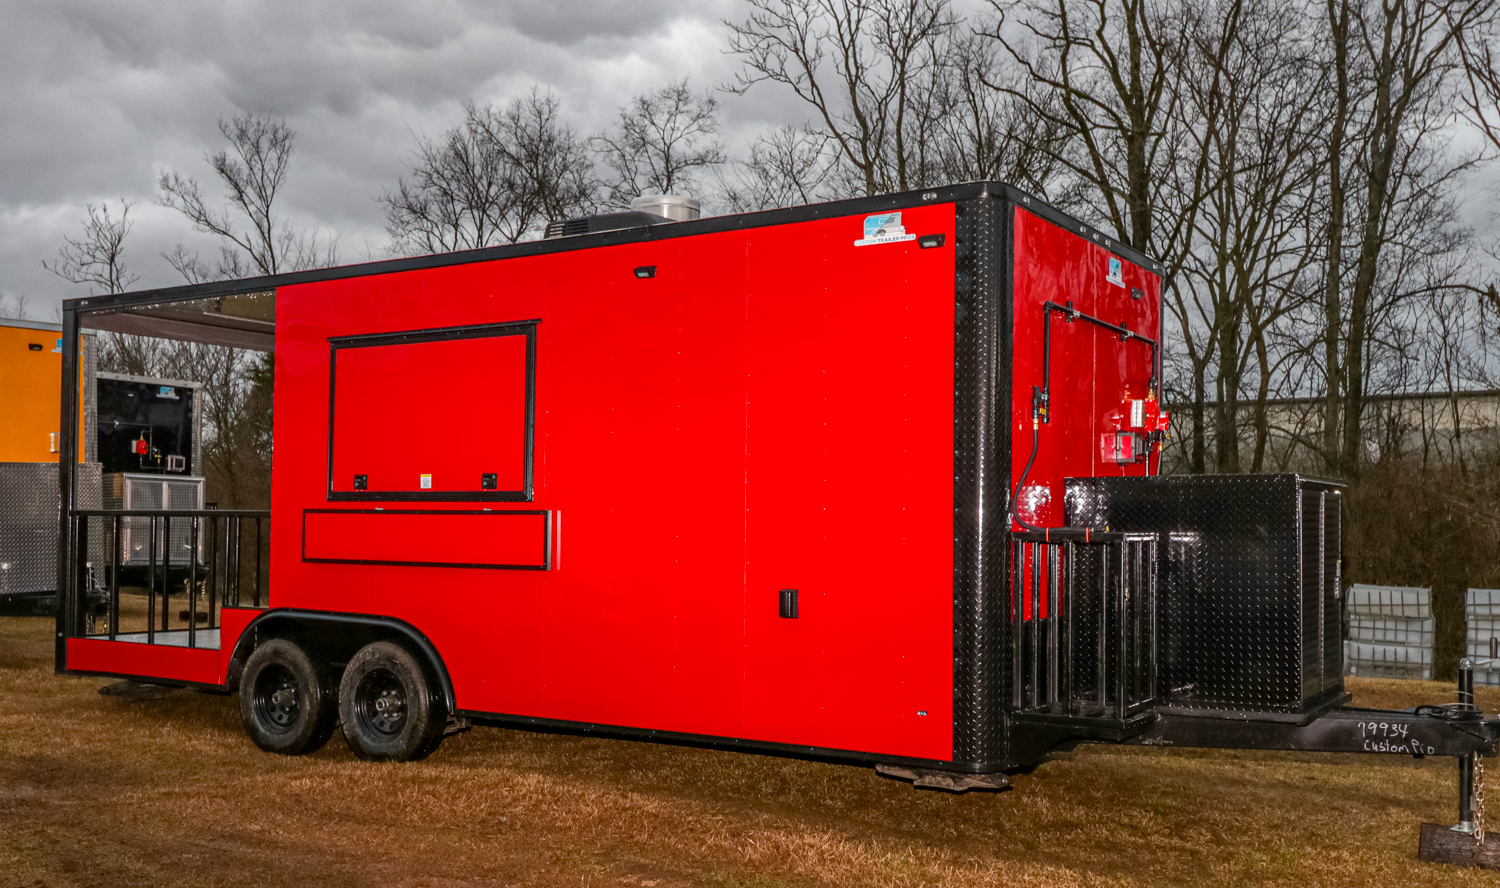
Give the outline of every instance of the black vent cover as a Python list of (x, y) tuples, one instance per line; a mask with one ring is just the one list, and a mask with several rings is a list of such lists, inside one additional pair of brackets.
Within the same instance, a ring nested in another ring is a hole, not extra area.
[(548, 238), (565, 237), (597, 232), (644, 227), (673, 221), (665, 217), (645, 212), (630, 211), (626, 212), (593, 215), (551, 222), (547, 225), (544, 236)]

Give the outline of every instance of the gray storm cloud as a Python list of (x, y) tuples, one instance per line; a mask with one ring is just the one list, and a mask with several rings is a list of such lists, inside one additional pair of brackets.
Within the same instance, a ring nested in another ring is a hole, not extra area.
[[(386, 240), (376, 196), (402, 173), (416, 132), (436, 135), (456, 122), (464, 100), (501, 102), (538, 84), (558, 94), (569, 122), (584, 133), (604, 128), (631, 95), (686, 76), (699, 89), (730, 81), (737, 63), (724, 53), (723, 20), (740, 12), (737, 2), (673, 0), (471, 3), (454, 0), (409, 4), (384, 1), (347, 4), (294, 2), (222, 3), (10, 0), (0, 10), (0, 240), (0, 291), (29, 298), (32, 318), (49, 318), (61, 299), (85, 295), (86, 288), (64, 282), (43, 269), (67, 235), (78, 235), (85, 204), (124, 198), (136, 202), (127, 257), (142, 287), (181, 283), (160, 255), (178, 241), (210, 251), (214, 242), (193, 233), (180, 215), (152, 204), (160, 171), (172, 167), (209, 184), (204, 155), (219, 146), (217, 119), (249, 112), (282, 115), (299, 135), (285, 209), (295, 220), (339, 235), (344, 262), (380, 254)], [(799, 120), (804, 112), (768, 90), (726, 103), (724, 121), (730, 140), (776, 123)]]

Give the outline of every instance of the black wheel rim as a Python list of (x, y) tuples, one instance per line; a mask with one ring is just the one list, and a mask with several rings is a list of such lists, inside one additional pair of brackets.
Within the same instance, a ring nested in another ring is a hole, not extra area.
[(294, 675), (282, 665), (274, 664), (262, 670), (256, 678), (253, 690), (253, 707), (262, 728), (273, 734), (285, 734), (294, 729), (300, 714), (300, 689)]
[(359, 683), (356, 693), (356, 711), (362, 727), (382, 737), (392, 737), (400, 733), (405, 726), (408, 712), (406, 687), (394, 673), (385, 669), (376, 669), (365, 675)]

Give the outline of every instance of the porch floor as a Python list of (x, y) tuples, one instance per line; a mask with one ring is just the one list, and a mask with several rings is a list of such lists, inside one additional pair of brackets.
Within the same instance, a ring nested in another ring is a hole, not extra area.
[[(188, 647), (188, 630), (157, 631), (154, 636), (155, 644), (176, 647)], [(203, 628), (197, 630), (196, 648), (218, 650), (220, 646), (220, 629)], [(147, 633), (146, 632), (117, 634), (115, 640), (124, 642), (147, 643)], [(107, 636), (91, 636), (97, 638), (107, 638)]]

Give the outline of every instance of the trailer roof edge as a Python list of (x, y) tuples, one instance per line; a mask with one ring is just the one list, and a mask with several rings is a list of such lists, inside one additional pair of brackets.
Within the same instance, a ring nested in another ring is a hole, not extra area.
[(597, 246), (636, 243), (897, 209), (936, 201), (949, 202), (988, 196), (1006, 199), (1046, 219), (1081, 234), (1123, 258), (1164, 277), (1162, 263), (1015, 186), (996, 181), (975, 181), (932, 188), (783, 208), (702, 218), (697, 220), (530, 241), (447, 253), (422, 255), (270, 275), (69, 299), (63, 302), (64, 312), (105, 312), (141, 306), (274, 291), (280, 287), (563, 252)]

